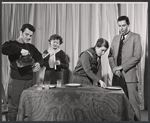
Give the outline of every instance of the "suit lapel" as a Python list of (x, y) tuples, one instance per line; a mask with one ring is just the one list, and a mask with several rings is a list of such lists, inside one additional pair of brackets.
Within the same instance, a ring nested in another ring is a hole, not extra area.
[(116, 43), (117, 51), (117, 55), (118, 53), (120, 43), (121, 35), (117, 35), (119, 36), (116, 38), (118, 38)]
[[(117, 52), (118, 55), (119, 46), (121, 37), (121, 35), (120, 33), (117, 37), (116, 41), (117, 40), (116, 44)], [(132, 34), (131, 30), (124, 41), (123, 45), (128, 41)]]
[(123, 45), (126, 43), (131, 36), (132, 34), (131, 30), (125, 39)]

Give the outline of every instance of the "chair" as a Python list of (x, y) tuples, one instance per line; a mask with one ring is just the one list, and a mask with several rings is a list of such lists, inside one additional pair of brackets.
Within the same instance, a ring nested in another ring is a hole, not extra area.
[(6, 119), (7, 122), (8, 120), (8, 106), (6, 97), (4, 88), (2, 82), (1, 84), (1, 88), (2, 96), (2, 100), (1, 98), (2, 103), (1, 110), (2, 108), (1, 112), (2, 110), (2, 115), (4, 115)]

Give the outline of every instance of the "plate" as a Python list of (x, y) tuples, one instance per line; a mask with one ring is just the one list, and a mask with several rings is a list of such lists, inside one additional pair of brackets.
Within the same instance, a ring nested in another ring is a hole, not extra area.
[(49, 85), (49, 88), (55, 88), (57, 86), (53, 85)]
[(53, 85), (43, 85), (42, 88), (44, 89), (55, 88), (57, 86)]
[(123, 88), (112, 86), (107, 86), (106, 89), (115, 90), (121, 90)]
[(66, 84), (66, 86), (71, 87), (78, 87), (82, 85), (78, 83), (68, 83), (70, 84)]

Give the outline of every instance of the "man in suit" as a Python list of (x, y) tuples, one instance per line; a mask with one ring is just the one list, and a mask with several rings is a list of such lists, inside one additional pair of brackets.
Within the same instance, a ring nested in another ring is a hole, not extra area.
[(137, 70), (137, 66), (141, 59), (142, 53), (142, 48), (141, 44), (140, 35), (132, 32), (129, 29), (130, 21), (129, 23), (129, 18), (126, 16), (120, 16), (117, 21), (119, 28), (119, 30), (120, 34), (115, 36), (113, 39), (108, 57), (109, 59), (109, 63), (112, 70), (113, 74), (118, 76), (119, 78), (121, 75), (121, 73), (124, 77), (127, 85), (127, 89), (129, 96), (129, 100), (132, 106), (135, 111), (135, 119), (136, 121), (140, 121), (141, 120), (140, 107), (140, 102), (138, 94), (138, 85)]

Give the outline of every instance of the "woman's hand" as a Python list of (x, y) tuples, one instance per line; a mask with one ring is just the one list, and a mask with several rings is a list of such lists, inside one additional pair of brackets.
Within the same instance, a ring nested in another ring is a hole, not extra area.
[(106, 88), (106, 86), (105, 82), (104, 82), (101, 80), (100, 79), (98, 83), (100, 84), (100, 87), (105, 88)]
[(58, 60), (57, 59), (54, 63), (54, 65), (60, 65), (60, 61)]

